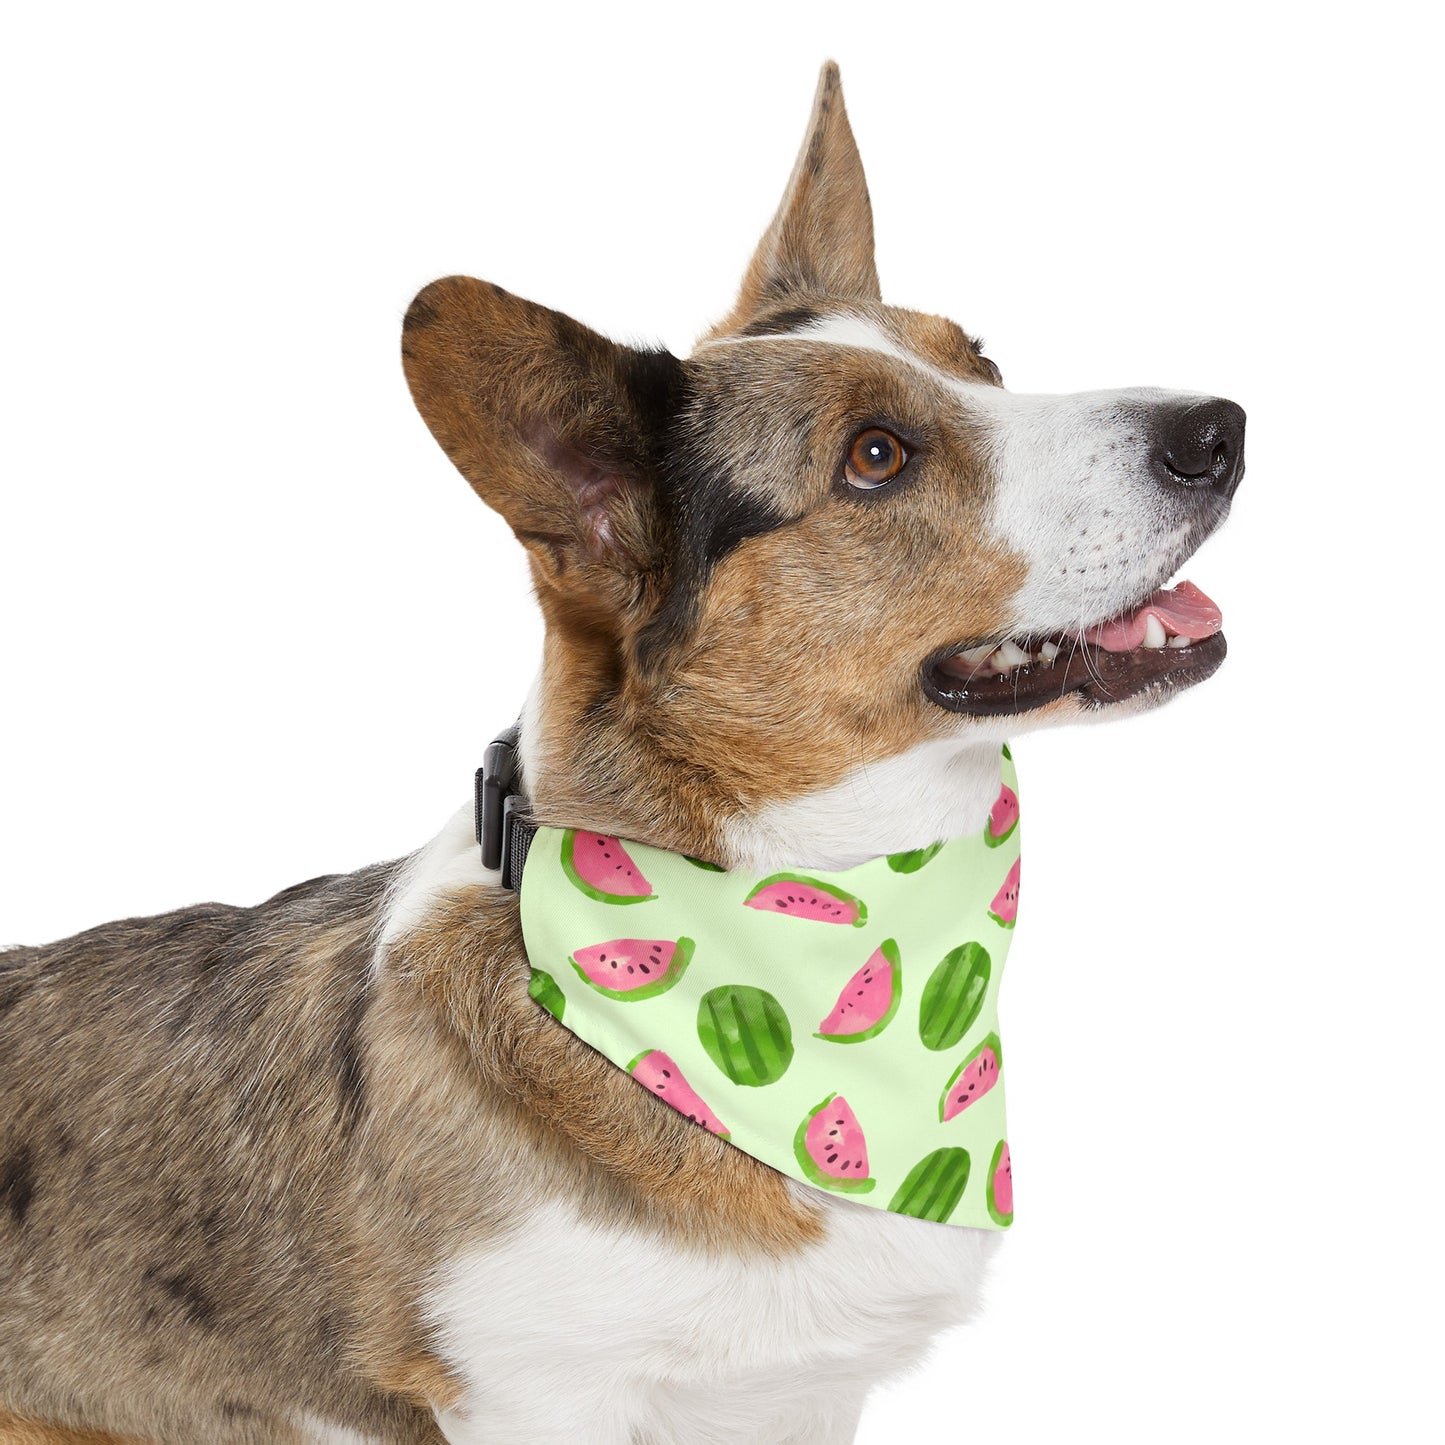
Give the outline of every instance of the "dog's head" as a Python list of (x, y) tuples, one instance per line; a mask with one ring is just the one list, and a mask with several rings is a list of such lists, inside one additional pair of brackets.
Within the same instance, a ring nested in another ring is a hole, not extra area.
[(1147, 388), (1048, 396), (1011, 394), (977, 344), (951, 320), (883, 305), (874, 264), (870, 200), (834, 65), (822, 75), (807, 135), (779, 210), (750, 264), (735, 309), (686, 359), (616, 344), (565, 316), (468, 277), (428, 285), (409, 308), (402, 345), (407, 376), (420, 412), (449, 457), (527, 547), (549, 634), (530, 747), (534, 796), (544, 814), (739, 859), (750, 824), (779, 839), (831, 815), (859, 777), (906, 755), (916, 806), (896, 808), (861, 851), (921, 845), (943, 835), (968, 801), (940, 802), (959, 760), (996, 756), (997, 739), (1050, 722), (1139, 711), (1209, 676), (1225, 655), (1218, 611), (1197, 589), (1158, 590), (1225, 516), (1243, 471), (1244, 413), (1232, 402)]

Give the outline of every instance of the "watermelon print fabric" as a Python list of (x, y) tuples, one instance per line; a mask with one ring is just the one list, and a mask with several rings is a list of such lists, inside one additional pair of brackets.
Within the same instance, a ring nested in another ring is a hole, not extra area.
[(1005, 1058), (998, 1031), (998, 990), (1018, 908), (1020, 833), (1016, 775), (1008, 748), (1003, 749), (998, 798), (978, 834), (839, 871), (798, 870), (758, 876), (583, 830), (539, 829), (528, 854), (520, 895), (533, 998), (572, 1032), (700, 1126), (802, 1184), (864, 1205), (952, 1225), (1001, 1230), (1013, 1220), (1011, 1163), (1004, 1109)]

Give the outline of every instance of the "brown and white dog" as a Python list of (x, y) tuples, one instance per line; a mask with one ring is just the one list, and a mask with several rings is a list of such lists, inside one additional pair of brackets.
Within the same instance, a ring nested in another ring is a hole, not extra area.
[[(798, 1187), (684, 1119), (578, 1041), (529, 998), (517, 898), (482, 868), (467, 811), (406, 860), (300, 884), (251, 909), (206, 905), (0, 954), (0, 1441), (451, 1442), (455, 1445), (689, 1445), (852, 1440), (867, 1389), (969, 1313), (997, 1235), (896, 1217)], [(406, 313), (403, 356), (415, 402), (448, 455), (526, 547), (546, 623), (545, 659), (523, 719), (521, 748), (534, 815), (752, 869), (835, 868), (979, 829), (998, 788), (998, 740), (1036, 726), (1139, 711), (1210, 675), (1225, 654), (1217, 615), (1199, 592), (1157, 590), (1224, 517), (1242, 471), (1243, 413), (1232, 402), (1149, 389), (1020, 397), (953, 322), (881, 303), (865, 179), (830, 64), (783, 202), (749, 267), (735, 308), (686, 359), (615, 344), (567, 317), (467, 277), (430, 284)], [(817, 1264), (842, 1253), (854, 1263), (847, 1277)]]

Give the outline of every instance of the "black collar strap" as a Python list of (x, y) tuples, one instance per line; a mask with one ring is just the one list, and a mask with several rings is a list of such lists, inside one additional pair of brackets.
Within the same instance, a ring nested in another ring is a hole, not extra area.
[(515, 724), (496, 738), (485, 751), (483, 766), (475, 773), (475, 828), (484, 868), (500, 871), (502, 886), (514, 891), (519, 890), (528, 852), (537, 828), (525, 815), (528, 804), (522, 789), (519, 729)]

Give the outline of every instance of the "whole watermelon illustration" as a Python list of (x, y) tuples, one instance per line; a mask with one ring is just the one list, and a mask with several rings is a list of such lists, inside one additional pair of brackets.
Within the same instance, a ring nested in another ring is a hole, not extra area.
[(934, 858), (944, 846), (942, 842), (936, 842), (926, 847), (888, 855), (887, 860), (889, 866), (893, 871), (906, 874), (916, 872)]
[(565, 1009), (565, 998), (555, 980), (545, 971), (534, 967), (531, 971), (528, 991), (531, 997), (558, 1020), (562, 1020)]
[(700, 1001), (697, 1024), (699, 1038), (712, 1061), (733, 1083), (749, 1087), (765, 1087), (783, 1077), (795, 1055), (789, 1018), (776, 998), (766, 991), (749, 985), (722, 985), (707, 992)]
[(961, 1147), (946, 1147), (935, 1150), (923, 1158), (909, 1173), (888, 1206), (890, 1211), (940, 1223), (947, 1222), (963, 1196), (969, 1178), (971, 1163), (969, 1153)]
[(951, 1049), (961, 1041), (981, 1011), (991, 976), (992, 962), (988, 951), (978, 942), (968, 942), (950, 951), (937, 966), (924, 987), (920, 1002), (920, 1035), (925, 1046), (936, 1051)]

